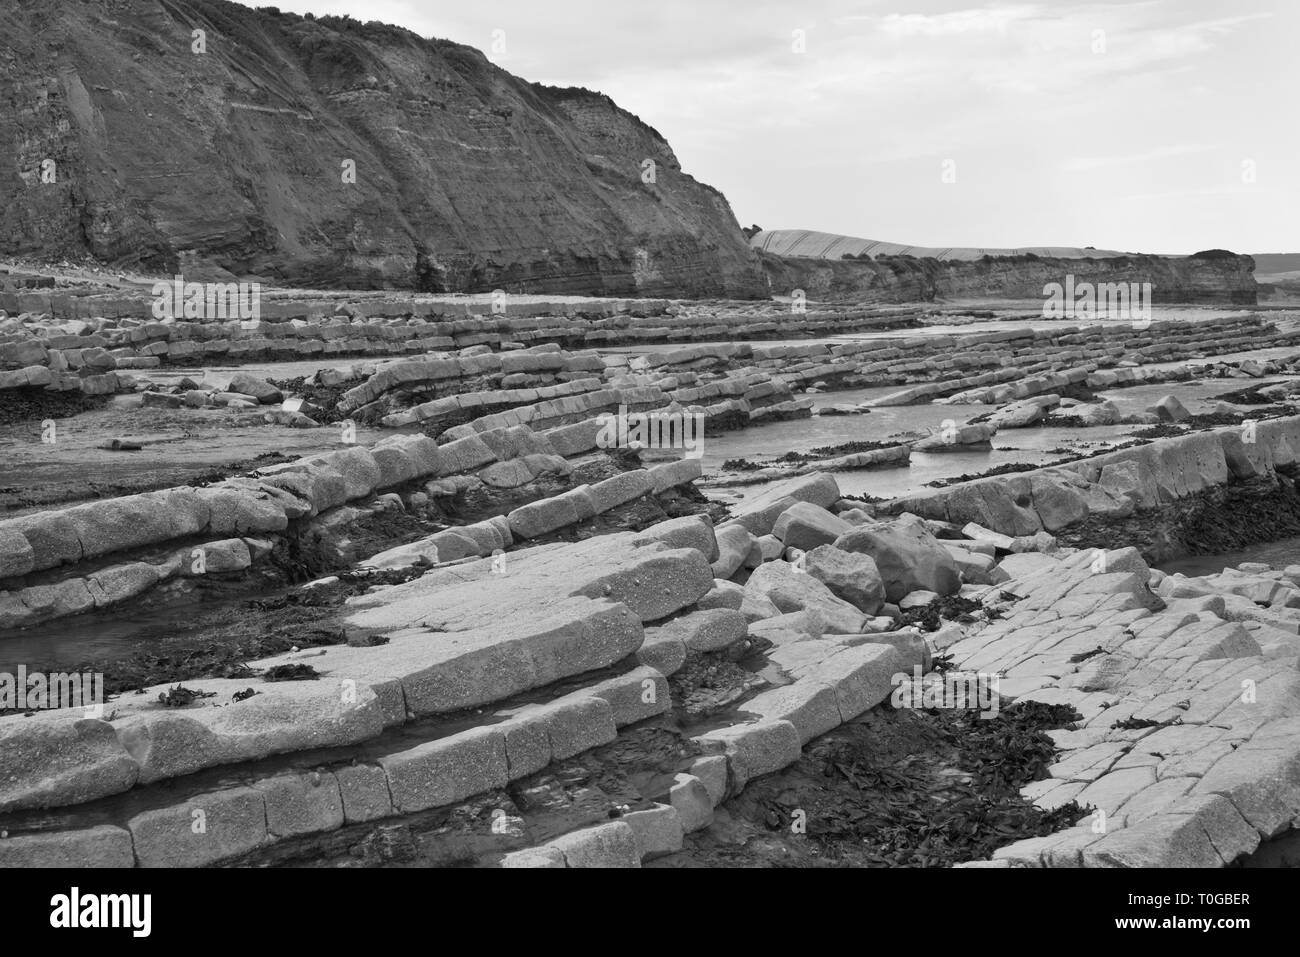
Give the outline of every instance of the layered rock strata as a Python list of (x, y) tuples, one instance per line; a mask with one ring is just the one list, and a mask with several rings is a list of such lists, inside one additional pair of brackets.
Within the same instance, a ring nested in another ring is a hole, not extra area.
[(529, 84), (494, 65), (476, 49), (374, 22), (257, 10), (219, 0), (118, 0), (107, 7), (64, 0), (38, 3), (8, 4), (0, 22), (11, 55), (0, 64), (5, 166), (0, 172), (0, 250), (9, 255), (100, 260), (164, 273), (256, 276), (305, 287), (403, 288), (437, 292), (493, 290), (589, 294), (753, 297), (767, 292), (756, 262), (723, 195), (683, 171), (671, 147), (654, 129), (597, 92)]

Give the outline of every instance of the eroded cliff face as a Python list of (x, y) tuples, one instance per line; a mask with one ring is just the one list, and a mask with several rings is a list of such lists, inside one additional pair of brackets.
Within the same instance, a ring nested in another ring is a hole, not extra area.
[[(0, 253), (47, 258), (92, 256), (106, 263), (161, 272), (216, 270), (303, 286), (640, 295), (749, 297), (766, 293), (760, 269), (723, 195), (682, 172), (670, 147), (657, 132), (600, 94), (532, 85), (498, 68), (475, 49), (380, 25), (256, 11), (219, 0), (7, 0), (0, 9)], [(655, 162), (654, 183), (644, 182), (645, 160)], [(347, 162), (355, 163), (355, 183), (343, 182)]]
[(900, 256), (879, 257), (874, 260), (829, 260), (760, 254), (772, 293), (787, 296), (793, 288), (803, 289), (811, 299), (849, 299), (897, 302), (975, 299), (1043, 299), (1047, 283), (1064, 283), (1071, 274), (1077, 283), (1150, 283), (1152, 303), (1213, 303), (1257, 305), (1257, 288), (1252, 257), (1216, 251), (1210, 254), (1187, 257), (1127, 256), (1103, 259), (1060, 259), (1020, 256), (967, 261), (924, 259)]

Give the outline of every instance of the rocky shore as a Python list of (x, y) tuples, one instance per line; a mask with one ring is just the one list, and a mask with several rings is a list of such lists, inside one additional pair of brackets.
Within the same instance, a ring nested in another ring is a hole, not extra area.
[[(1091, 869), (1077, 893), (1059, 873), (1025, 897), (991, 874), (979, 891), (1019, 929), (1059, 935), (1062, 899), (1075, 911), (1068, 929), (1261, 929), (1279, 896), (1246, 871), (1300, 867), (1300, 256), (1268, 215), (1290, 188), (1267, 107), (1238, 98), (1242, 143), (1186, 133), (1188, 104), (1225, 104), (1235, 75), (1280, 68), (1282, 11), (1214, 19), (1155, 3), (1092, 22), (1078, 10), (976, 9), (791, 18), (677, 10), (554, 9), (532, 3), (447, 11), (400, 3), (401, 27), (348, 0), (300, 13), (238, 0), (12, 0), (0, 11), (0, 555), (0, 871), (26, 871), (9, 901), (19, 923), (183, 941), (208, 930), (189, 883), (237, 878), (228, 899), (290, 867), (303, 894), (253, 887), (258, 904), (326, 900), (363, 916), (291, 917), (252, 932), (228, 906), (218, 922), (235, 940), (376, 938), (374, 912), (427, 907), (435, 869)], [(1040, 136), (1074, 114), (1117, 117), (1141, 99), (1142, 118), (1070, 150)], [(668, 122), (711, 178), (740, 163), (743, 222), (721, 190), (694, 177), (653, 122)], [(1211, 886), (1097, 870), (1220, 868)], [(786, 226), (809, 224), (963, 246), (917, 245)], [(668, 117), (642, 119), (599, 90), (620, 91)], [(369, 871), (364, 891), (337, 892), (342, 869)], [(909, 894), (918, 918), (937, 923), (934, 896)], [(547, 86), (514, 69), (590, 86)]]
[[(1300, 566), (1247, 566), (1197, 578), (1160, 573), (1162, 560), (1300, 532), (1293, 478), (1300, 453), (1289, 320), (1249, 314), (1080, 326), (1046, 323), (948, 333), (880, 330), (920, 320), (916, 313), (670, 302), (515, 303), (454, 318), (431, 298), (299, 295), (256, 326), (25, 315), (5, 321), (3, 350), (19, 463), (82, 455), (88, 427), (123, 486), (106, 494), (70, 485), (40, 501), (29, 486), (0, 522), (0, 639), (22, 646), (25, 673), (102, 674), (103, 708), (48, 707), (38, 698), (0, 707), (0, 865), (204, 866), (713, 866), (724, 860), (1018, 866), (1235, 865), (1286, 835), (1299, 815)], [(1047, 467), (1028, 466), (896, 497), (844, 494), (844, 477), (905, 472), (917, 459), (987, 457), (1006, 433), (1025, 435), (1067, 419), (1156, 429)], [(911, 762), (914, 800), (941, 809), (967, 837), (922, 854), (920, 832), (893, 821), (887, 846), (842, 823), (846, 808), (878, 807), (867, 784)], [(788, 421), (845, 424), (839, 443), (706, 470), (700, 440), (726, 434), (759, 435)], [(162, 423), (186, 435), (240, 436), (241, 449), (195, 469), (127, 480), (165, 452), (147, 436)], [(981, 738), (964, 720), (1015, 740), (1017, 774), (994, 782), (976, 773)], [(970, 404), (990, 411), (903, 436), (883, 435), (871, 420), (912, 408), (954, 415)], [(1189, 412), (1177, 390), (1220, 377), (1249, 380), (1210, 414)], [(153, 622), (109, 653), (80, 638), (116, 621)], [(1138, 414), (1118, 410), (1116, 390), (1163, 383), (1175, 390)], [(88, 405), (60, 410), (54, 442), (42, 442), (42, 398), (79, 391)], [(810, 791), (807, 778), (825, 763), (873, 769)], [(639, 416), (669, 423), (668, 442), (634, 440), (626, 424)], [(220, 378), (194, 359), (222, 343)], [(955, 775), (970, 788), (956, 804), (938, 800)], [(717, 341), (767, 316), (751, 341)], [(83, 383), (114, 376), (106, 399)], [(990, 807), (1015, 826), (987, 829)]]
[[(715, 527), (706, 516), (688, 516), (627, 532), (438, 564), (403, 584), (380, 585), (340, 606), (336, 619), (348, 642), (251, 661), (247, 678), (194, 678), (115, 697), (100, 716), (55, 711), (0, 717), (8, 763), (0, 792), (4, 865), (184, 866), (289, 861), (313, 854), (373, 865), (407, 859), (499, 866), (634, 866), (691, 856), (752, 782), (791, 766), (810, 742), (895, 701), (901, 678), (929, 673), (939, 655), (962, 671), (996, 676), (996, 704), (1035, 702), (1074, 709), (1069, 727), (1049, 733), (1057, 750), (1045, 777), (1022, 787), (1022, 800), (1043, 810), (1072, 806), (1059, 831), (1005, 844), (971, 866), (1224, 865), (1286, 830), (1297, 814), (1300, 570), (1252, 568), (1196, 580), (1154, 572), (1134, 548), (1075, 550), (1043, 532), (1017, 540), (971, 524), (962, 530), (910, 514), (878, 520), (842, 500), (831, 476), (817, 474), (770, 488)], [(621, 776), (579, 797), (562, 783), (577, 761)], [(714, 687), (702, 710), (698, 686), (681, 681), (707, 667), (724, 672), (729, 661), (742, 677)], [(903, 625), (908, 608), (940, 607), (957, 595), (974, 611)], [(512, 531), (488, 523), (459, 531), (498, 546)], [(309, 680), (275, 681), (276, 673), (297, 667)], [(202, 834), (190, 828), (197, 810), (207, 821)]]

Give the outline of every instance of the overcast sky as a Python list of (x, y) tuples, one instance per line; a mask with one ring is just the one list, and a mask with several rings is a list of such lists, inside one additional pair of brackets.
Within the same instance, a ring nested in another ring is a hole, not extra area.
[(1300, 130), (1295, 103), (1300, 85), (1300, 0), (1153, 0), (1101, 3), (1049, 0), (979, 4), (965, 0), (670, 0), (278, 0), (280, 9), (385, 21), (478, 47), (503, 68), (529, 80), (601, 90), (666, 136), (686, 171), (725, 192), (742, 225), (823, 230), (880, 240), (930, 246), (1071, 245), (1178, 254), (1219, 246), (1241, 252), (1300, 252)]

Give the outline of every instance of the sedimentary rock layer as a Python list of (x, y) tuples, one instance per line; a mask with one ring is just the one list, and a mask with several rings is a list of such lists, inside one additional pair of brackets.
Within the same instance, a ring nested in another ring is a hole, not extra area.
[(1046, 284), (1065, 283), (1068, 275), (1080, 283), (1151, 283), (1151, 300), (1157, 304), (1196, 302), (1256, 305), (1258, 290), (1250, 256), (1172, 257), (1133, 255), (1102, 259), (1001, 256), (970, 261), (883, 255), (873, 260), (799, 258), (762, 253), (763, 268), (773, 289), (785, 293), (802, 288), (809, 297), (823, 299), (868, 299), (880, 302), (900, 302), (990, 298), (1044, 300)]
[(1282, 572), (1267, 572), (1267, 577), (1238, 574), (1179, 582), (1151, 569), (1130, 549), (1025, 556), (1004, 563), (1011, 577), (997, 587), (1020, 597), (1002, 618), (946, 647), (956, 666), (969, 671), (1000, 674), (999, 691), (1007, 698), (1074, 707), (1083, 718), (1074, 728), (1052, 734), (1060, 752), (1045, 778), (1023, 788), (1022, 794), (1046, 810), (1073, 801), (1092, 811), (1075, 826), (1047, 836), (1018, 841), (997, 850), (984, 866), (1047, 867), (1219, 867), (1232, 863), (1288, 828), (1300, 807), (1299, 675), (1296, 601), (1300, 594)]
[(972, 523), (1009, 536), (1031, 535), (1042, 530), (1055, 532), (1091, 517), (1123, 518), (1137, 511), (1154, 509), (1231, 482), (1257, 478), (1300, 461), (1300, 417), (1284, 417), (1168, 438), (1059, 466), (961, 483), (937, 491), (898, 499), (887, 506), (893, 512), (908, 512), (960, 525)]
[[(0, 522), (0, 629), (19, 628), (129, 601), (172, 579), (200, 574), (243, 571), (270, 552), (276, 539), (349, 503), (361, 503), (380, 491), (425, 483), (437, 494), (452, 479), (456, 488), (487, 485), (496, 488), (524, 486), (541, 473), (564, 474), (571, 469), (546, 434), (516, 427), (475, 433), (442, 445), (424, 436), (394, 436), (369, 449), (359, 446), (308, 457), (197, 489), (181, 488), (101, 500)], [(684, 459), (630, 471), (547, 498), (527, 502), (488, 522), (448, 530), (407, 546), (411, 551), (445, 561), (485, 555), (586, 520), (633, 499), (688, 483), (701, 474), (698, 459)]]
[[(476, 826), (502, 838), (482, 844), (478, 864), (510, 867), (630, 867), (682, 848), (684, 835), (710, 827), (716, 808), (754, 780), (787, 767), (806, 744), (889, 698), (942, 650), (967, 672), (994, 679), (1002, 706), (1013, 700), (1072, 705), (1081, 714), (1076, 728), (1051, 733), (1059, 753), (1024, 798), (1048, 809), (1073, 800), (1092, 812), (1075, 827), (1001, 848), (980, 866), (1229, 865), (1286, 828), (1296, 813), (1300, 571), (1246, 568), (1205, 580), (1152, 572), (1134, 549), (1013, 552), (981, 533), (981, 538), (936, 539), (914, 515), (881, 522), (848, 511), (832, 514), (840, 491), (827, 475), (774, 486), (716, 530), (699, 516), (665, 522), (645, 533), (608, 536), (513, 554), (506, 568), (482, 561), (427, 572), (423, 577), (354, 599), (343, 614), (348, 626), (388, 640), (372, 646), (334, 646), (252, 663), (264, 667), (311, 659), (322, 677), (317, 681), (276, 685), (241, 679), (191, 682), (216, 698), (180, 710), (126, 695), (114, 703), (112, 721), (75, 712), (0, 717), (0, 734), (11, 757), (0, 785), (0, 866), (193, 866), (257, 861), (274, 847), (347, 831), (360, 842), (370, 829), (465, 805), (638, 729), (671, 718), (673, 686), (667, 680), (693, 656), (724, 653), (752, 637), (766, 641), (767, 666), (784, 674), (783, 684), (745, 695), (734, 710), (687, 729), (691, 746), (612, 821), (577, 818), (560, 834), (497, 829), (499, 811)], [(986, 609), (928, 634), (874, 617), (888, 597), (903, 605), (949, 594), (976, 599)], [(258, 695), (225, 701), (251, 681)], [(748, 553), (744, 568), (729, 563), (734, 551)]]

